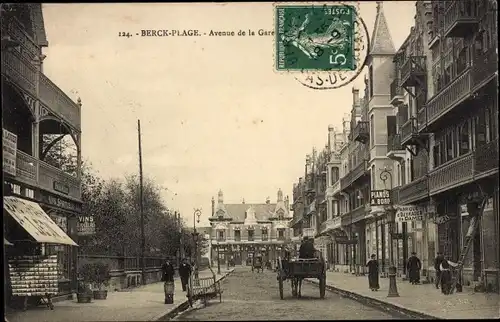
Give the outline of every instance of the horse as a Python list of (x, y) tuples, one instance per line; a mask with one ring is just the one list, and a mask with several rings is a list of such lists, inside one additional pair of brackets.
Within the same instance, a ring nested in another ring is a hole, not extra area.
[(294, 296), (300, 298), (301, 298), (301, 289), (303, 278), (299, 277), (295, 277), (291, 280), (292, 288), (292, 296)]

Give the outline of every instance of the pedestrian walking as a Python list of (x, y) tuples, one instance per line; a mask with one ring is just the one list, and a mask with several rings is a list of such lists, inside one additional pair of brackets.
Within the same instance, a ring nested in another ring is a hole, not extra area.
[(371, 258), (368, 262), (367, 261), (366, 267), (368, 267), (368, 275), (369, 287), (372, 291), (376, 291), (380, 288), (379, 283), (379, 267), (378, 262), (376, 259), (376, 255), (372, 253)]
[(192, 268), (189, 262), (186, 258), (184, 258), (181, 263), (178, 270), (181, 281), (182, 289), (185, 292), (187, 290), (187, 286), (191, 272)]
[(436, 273), (435, 278), (435, 285), (436, 289), (439, 289), (439, 287), (441, 279), (441, 272), (440, 268), (441, 264), (444, 259), (443, 253), (442, 252), (438, 252), (436, 257), (434, 261), (434, 268)]
[(409, 277), (409, 280), (412, 285), (415, 285), (420, 283), (420, 277), (421, 263), (420, 259), (416, 256), (416, 252), (412, 252), (411, 256), (408, 261), (407, 264), (407, 269)]
[(164, 291), (165, 299), (164, 303), (167, 304), (173, 304), (174, 298), (174, 278), (175, 272), (174, 268), (172, 264), (169, 260), (165, 260), (167, 261), (162, 265), (162, 279), (161, 279), (164, 283)]
[(459, 265), (458, 264), (449, 260), (448, 258), (444, 259), (444, 257), (440, 264), (441, 280), (441, 290), (443, 294), (448, 295), (449, 295), (451, 291), (452, 281), (452, 276), (451, 267), (455, 267)]

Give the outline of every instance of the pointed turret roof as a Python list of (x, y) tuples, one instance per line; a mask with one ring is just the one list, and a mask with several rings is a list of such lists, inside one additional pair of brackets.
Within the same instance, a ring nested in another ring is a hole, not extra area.
[(383, 10), (383, 6), (382, 1), (377, 1), (377, 13), (370, 45), (370, 55), (391, 55), (395, 54), (396, 50), (391, 36), (389, 30), (385, 16)]

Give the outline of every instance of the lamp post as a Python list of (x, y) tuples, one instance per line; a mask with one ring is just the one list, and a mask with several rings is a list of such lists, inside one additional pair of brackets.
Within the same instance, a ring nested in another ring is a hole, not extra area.
[(219, 241), (218, 236), (216, 240), (217, 250), (217, 274), (219, 275), (221, 274), (220, 267), (220, 252)]
[(195, 275), (195, 279), (198, 280), (198, 262), (197, 249), (198, 239), (199, 235), (196, 230), (196, 223), (200, 222), (201, 213), (202, 215), (201, 209), (194, 209), (193, 216), (193, 235), (194, 249), (195, 269), (194, 271)]
[[(393, 243), (392, 236), (394, 235), (395, 215), (395, 210), (393, 206), (392, 196), (391, 194), (391, 198), (389, 206), (387, 210), (389, 216), (390, 232), (391, 237), (390, 244), (390, 256), (389, 279), (389, 289), (387, 297), (400, 297), (397, 289), (396, 278), (397, 269), (395, 266), (393, 252)], [(386, 167), (383, 168), (380, 174), (380, 178), (385, 184), (388, 178), (390, 178), (390, 189), (392, 193), (392, 183), (393, 181), (392, 174), (388, 168)]]

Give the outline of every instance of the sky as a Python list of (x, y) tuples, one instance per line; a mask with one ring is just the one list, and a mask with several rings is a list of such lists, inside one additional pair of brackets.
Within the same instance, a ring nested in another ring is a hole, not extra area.
[[(141, 120), (144, 175), (152, 178), (163, 188), (163, 196), (168, 207), (180, 211), (186, 222), (193, 225), (193, 208), (202, 208), (201, 225), (207, 225), (211, 210), (211, 199), (221, 188), (226, 203), (264, 203), (268, 196), (275, 203), (279, 187), (291, 200), (293, 183), (303, 175), (305, 155), (315, 146), (320, 149), (326, 145), (329, 123), (340, 129), (342, 117), (351, 110), (353, 85), (363, 90), (363, 75), (352, 83), (339, 89), (321, 91), (307, 88), (297, 82), (290, 74), (274, 72), (274, 36), (232, 37), (118, 37), (119, 32), (136, 33), (143, 29), (197, 29), (202, 32), (274, 29), (273, 3), (199, 4), (153, 4), (43, 4), (43, 12), (49, 47), (45, 49), (44, 73), (74, 100), (82, 98), (82, 154), (104, 178), (119, 177), (138, 173), (138, 143), (137, 120)], [(383, 8), (394, 44), (399, 49), (414, 22), (415, 1), (384, 1)], [(376, 12), (376, 2), (360, 2), (360, 15), (367, 25), (371, 38)]]

